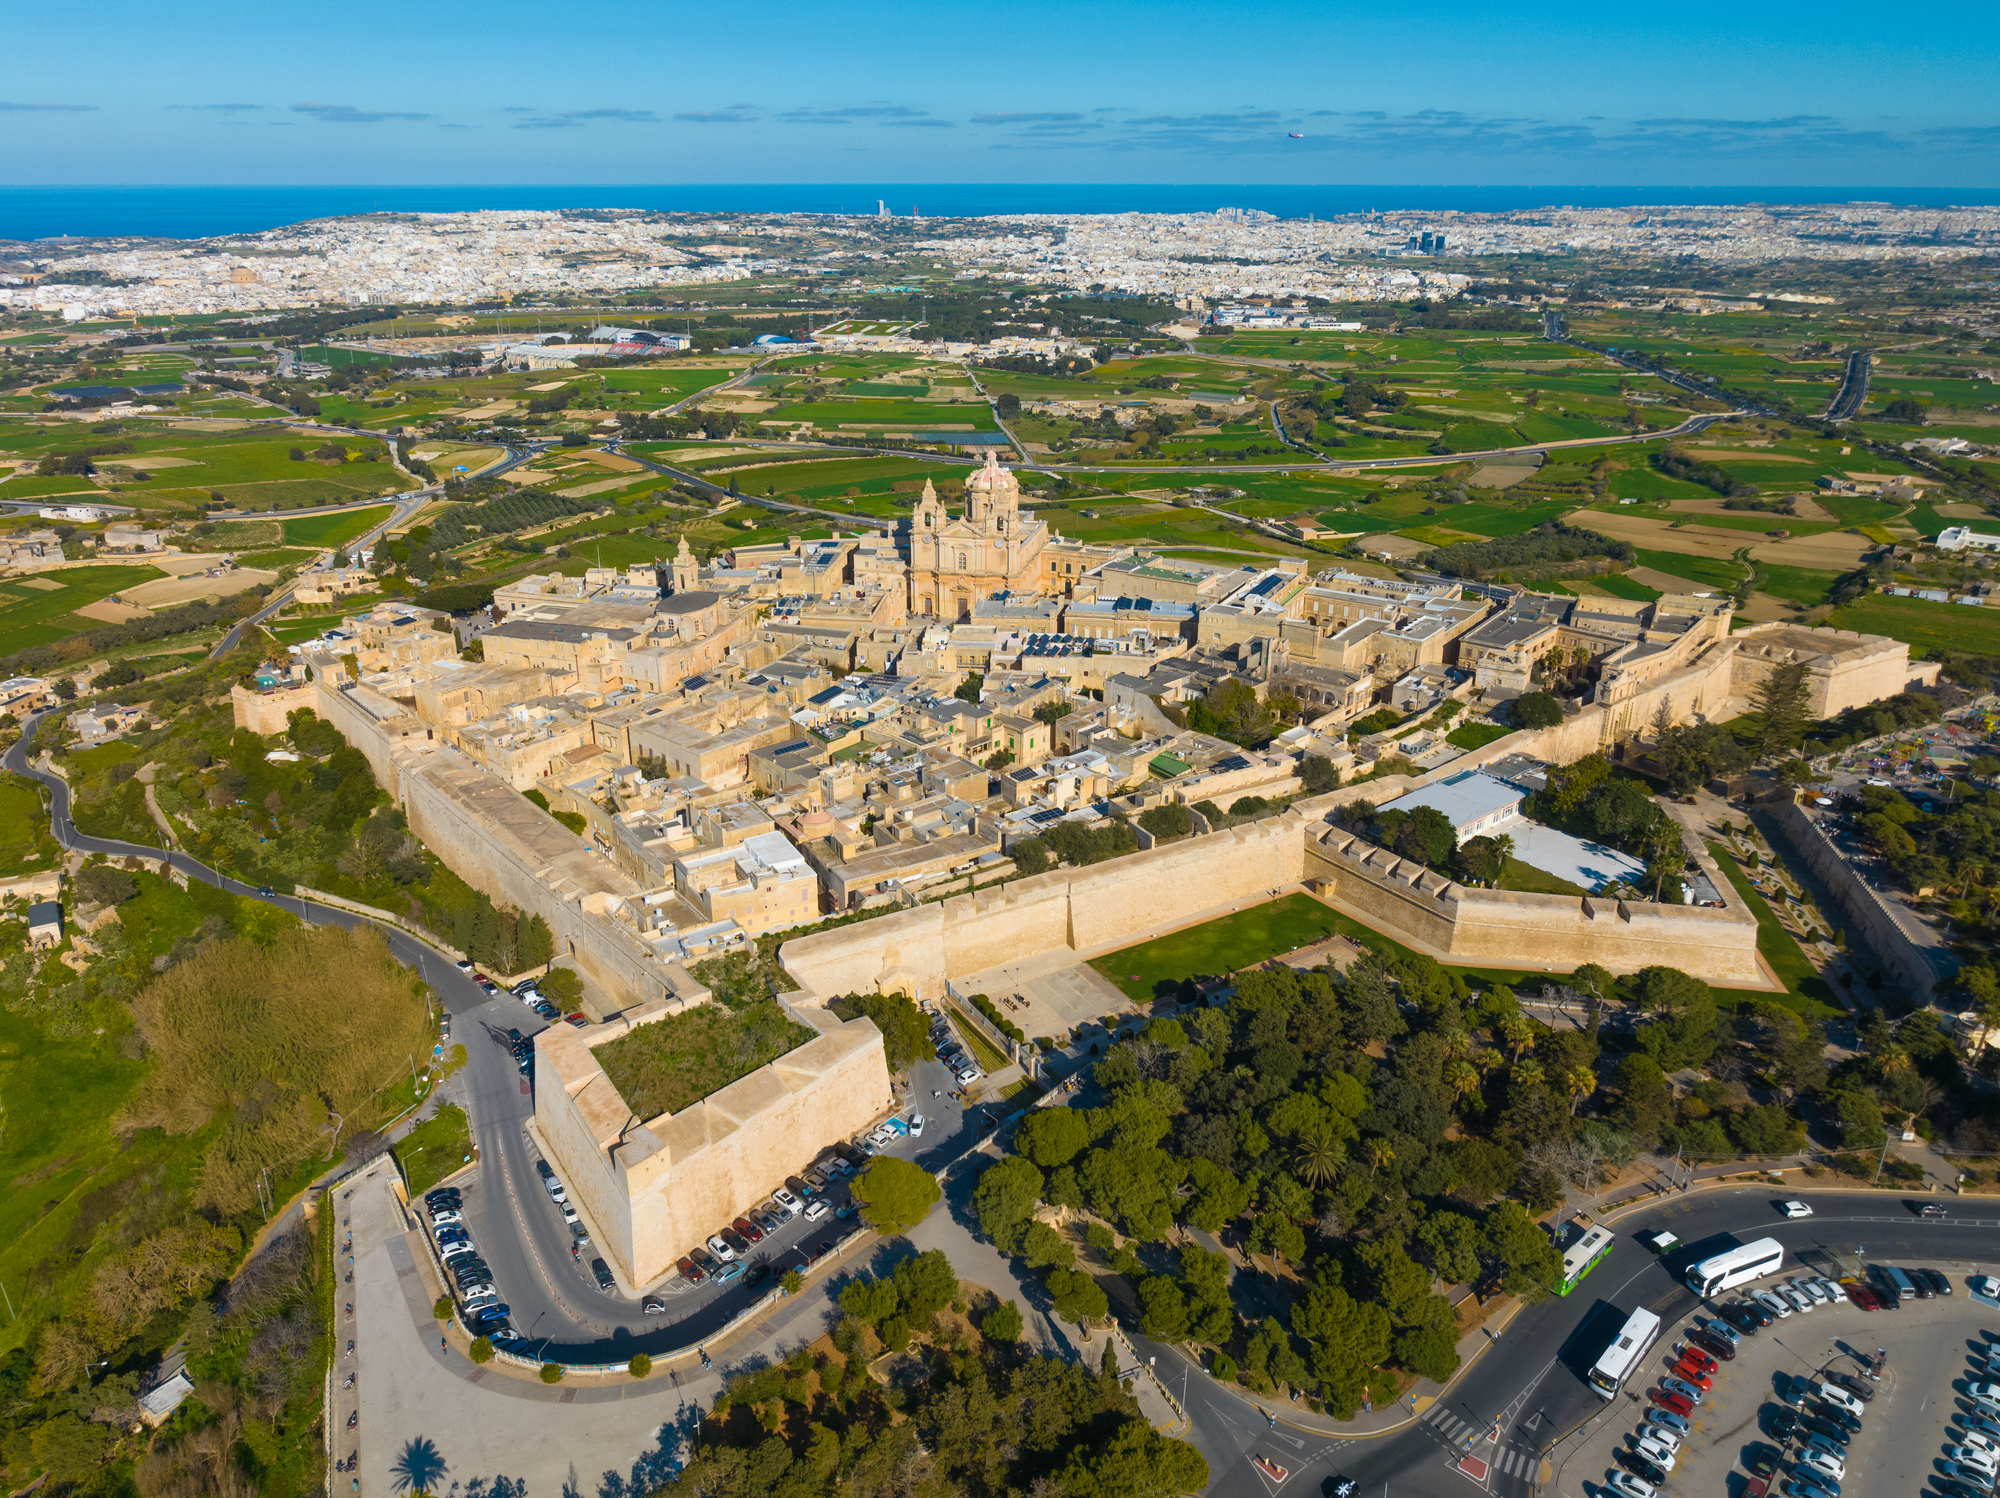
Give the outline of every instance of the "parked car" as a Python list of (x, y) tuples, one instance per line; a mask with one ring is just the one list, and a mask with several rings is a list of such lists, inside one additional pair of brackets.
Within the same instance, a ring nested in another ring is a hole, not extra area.
[(967, 1066), (956, 1073), (955, 1078), (961, 1085), (968, 1086), (977, 1081), (982, 1074), (975, 1067)]
[(460, 1191), (456, 1188), (443, 1187), (427, 1192), (424, 1198), (427, 1207), (433, 1210), (458, 1207), (462, 1199)]
[(718, 1285), (726, 1285), (734, 1282), (742, 1278), (744, 1273), (744, 1266), (740, 1263), (729, 1263), (724, 1265), (715, 1278)]
[(1638, 1455), (1664, 1472), (1671, 1472), (1675, 1465), (1676, 1457), (1674, 1447), (1666, 1443), (1647, 1439), (1642, 1436), (1636, 1438), (1633, 1449)]
[(708, 1277), (703, 1269), (690, 1257), (682, 1257), (677, 1262), (677, 1268), (683, 1279), (692, 1285), (701, 1283)]
[(1814, 1299), (1788, 1283), (1780, 1283), (1771, 1287), (1770, 1292), (1789, 1304), (1793, 1310), (1802, 1314), (1809, 1313), (1815, 1308)]
[(1689, 1380), (1670, 1375), (1661, 1379), (1661, 1388), (1688, 1400), (1691, 1405), (1700, 1406), (1704, 1397), (1704, 1391)]
[(1751, 1293), (1751, 1299), (1764, 1310), (1780, 1320), (1789, 1318), (1793, 1313), (1793, 1308), (1783, 1299), (1767, 1290), (1758, 1290)]
[(1705, 1374), (1713, 1374), (1717, 1365), (1715, 1359), (1697, 1347), (1688, 1347), (1682, 1351), (1679, 1361)]
[(751, 1244), (762, 1242), (765, 1236), (764, 1230), (747, 1216), (741, 1216), (733, 1220), (732, 1226), (736, 1234)]
[(553, 1004), (544, 999), (538, 1001), (532, 1006), (535, 1012), (545, 1021), (552, 1024), (562, 1019), (562, 1012)]
[(724, 1227), (719, 1234), (736, 1252), (737, 1256), (747, 1258), (751, 1251), (750, 1241), (732, 1227)]
[(1837, 1456), (1827, 1451), (1809, 1447), (1801, 1452), (1797, 1460), (1798, 1464), (1837, 1480), (1845, 1477), (1845, 1463)]
[(1932, 1291), (1938, 1296), (1949, 1297), (1954, 1293), (1948, 1278), (1936, 1270), (1926, 1268), (1912, 1271), (1912, 1275), (1920, 1275)]
[(1656, 1489), (1663, 1488), (1667, 1480), (1667, 1471), (1633, 1450), (1620, 1450), (1615, 1455), (1616, 1459), (1632, 1475)]
[(1714, 1385), (1710, 1376), (1684, 1363), (1676, 1363), (1669, 1372), (1671, 1380), (1703, 1393), (1711, 1391)]
[(715, 1277), (723, 1266), (719, 1260), (704, 1248), (693, 1249), (689, 1256), (703, 1273), (711, 1278)]
[(1655, 1498), (1656, 1488), (1630, 1473), (1620, 1470), (1615, 1470), (1609, 1473), (1607, 1486), (1623, 1498)]
[(764, 1207), (752, 1208), (747, 1215), (752, 1224), (757, 1228), (761, 1237), (768, 1237), (777, 1231), (782, 1223)]
[(1688, 1333), (1688, 1341), (1713, 1356), (1726, 1361), (1733, 1360), (1737, 1354), (1735, 1345), (1723, 1337), (1705, 1329), (1695, 1329)]
[(1730, 1326), (1740, 1333), (1754, 1335), (1764, 1323), (1747, 1307), (1739, 1303), (1730, 1303), (1717, 1307), (1717, 1314)]
[(1683, 1417), (1691, 1416), (1695, 1404), (1683, 1395), (1666, 1387), (1664, 1383), (1652, 1391), (1652, 1397), (1656, 1405)]
[(1876, 1393), (1875, 1386), (1867, 1380), (1851, 1374), (1835, 1372), (1826, 1375), (1826, 1380), (1845, 1390), (1865, 1403), (1872, 1402)]
[(601, 1256), (591, 1260), (591, 1270), (600, 1289), (609, 1292), (615, 1287), (615, 1278), (606, 1261)]
[(789, 1219), (796, 1216), (801, 1208), (801, 1202), (789, 1189), (782, 1187), (774, 1190), (772, 1199)]
[(431, 1219), (433, 1229), (459, 1224), (463, 1221), (462, 1214), (456, 1210), (446, 1210), (433, 1213)]
[(445, 1263), (449, 1264), (457, 1259), (476, 1254), (476, 1249), (469, 1239), (462, 1238), (441, 1246), (440, 1254)]
[(579, 1028), (587, 1027), (589, 1023), (587, 1016), (580, 1011), (570, 1013), (564, 1017), (566, 1022), (572, 1026)]
[(1968, 1385), (1967, 1393), (1973, 1399), (1983, 1405), (2000, 1409), (2000, 1383), (1982, 1382)]
[(1788, 1443), (1797, 1432), (1801, 1417), (1793, 1410), (1778, 1408), (1771, 1411), (1767, 1424), (1768, 1433), (1776, 1440)]
[(830, 1209), (826, 1201), (822, 1198), (816, 1198), (805, 1207), (804, 1214), (807, 1221), (817, 1221), (827, 1215)]
[(919, 1113), (911, 1116), (908, 1131), (912, 1138), (921, 1138), (924, 1129), (925, 1121), (923, 1114)]
[(1731, 1303), (1725, 1310), (1734, 1309), (1746, 1317), (1759, 1329), (1768, 1328), (1777, 1319), (1774, 1314), (1757, 1302), (1747, 1299)]
[(1637, 1436), (1643, 1442), (1654, 1442), (1665, 1446), (1671, 1450), (1677, 1450), (1682, 1438), (1682, 1433), (1670, 1427), (1649, 1421), (1638, 1428)]
[(667, 1310), (667, 1305), (661, 1297), (654, 1295), (648, 1295), (642, 1298), (641, 1305), (642, 1314), (650, 1315), (655, 1314), (664, 1314)]
[(2000, 1306), (2000, 1280), (1990, 1276), (1975, 1276), (1968, 1280), (1968, 1291), (1974, 1297), (1987, 1304)]
[(1684, 1414), (1657, 1406), (1648, 1410), (1646, 1418), (1654, 1424), (1676, 1433), (1680, 1438), (1686, 1438), (1691, 1432), (1690, 1422)]
[(735, 1250), (722, 1235), (716, 1234), (709, 1237), (706, 1241), (707, 1250), (723, 1263), (733, 1262), (736, 1257)]

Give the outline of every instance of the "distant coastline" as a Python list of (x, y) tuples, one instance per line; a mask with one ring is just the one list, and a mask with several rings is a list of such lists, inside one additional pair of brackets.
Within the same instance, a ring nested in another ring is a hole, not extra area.
[(311, 219), (371, 212), (439, 212), (621, 208), (703, 213), (874, 213), (879, 199), (895, 216), (956, 217), (1011, 214), (1192, 213), (1228, 206), (1268, 211), (1282, 218), (1327, 217), (1378, 210), (1497, 212), (1566, 207), (1589, 208), (1707, 204), (1883, 202), (1911, 208), (2000, 205), (2000, 190), (1970, 188), (1562, 186), (1115, 184), (739, 184), (735, 185), (285, 186), (0, 186), (0, 240), (121, 236), (200, 238), (253, 233)]

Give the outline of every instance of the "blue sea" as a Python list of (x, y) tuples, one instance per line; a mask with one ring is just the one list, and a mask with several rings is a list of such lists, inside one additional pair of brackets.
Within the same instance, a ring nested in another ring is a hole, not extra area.
[(2000, 190), (1955, 188), (1819, 187), (1125, 184), (918, 184), (610, 185), (576, 186), (0, 186), (0, 240), (112, 236), (195, 238), (248, 233), (316, 218), (380, 211), (443, 212), (470, 210), (624, 208), (690, 212), (874, 213), (879, 201), (897, 216), (949, 217), (1033, 213), (1186, 213), (1229, 207), (1260, 209), (1284, 218), (1327, 217), (1374, 210), (1475, 211), (1700, 204), (1884, 202), (1919, 207), (2000, 205)]

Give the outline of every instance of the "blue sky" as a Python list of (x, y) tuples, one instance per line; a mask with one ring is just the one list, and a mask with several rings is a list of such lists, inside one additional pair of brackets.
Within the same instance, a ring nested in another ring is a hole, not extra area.
[(414, 3), (303, 7), (221, 0), (195, 8), (96, 0), (86, 24), (65, 6), (16, 7), (6, 26), (14, 65), (0, 75), (0, 178), (15, 183), (356, 183), (1091, 182), (1720, 184), (2000, 186), (2000, 6), (1950, 3), (1905, 11), (1880, 4), (1474, 5), (1209, 3), (797, 4)]

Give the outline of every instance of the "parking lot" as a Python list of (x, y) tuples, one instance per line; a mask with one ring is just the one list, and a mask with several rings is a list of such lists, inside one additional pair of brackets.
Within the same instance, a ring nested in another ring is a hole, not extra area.
[[(461, 1299), (461, 1310), (476, 1313), (504, 1307), (504, 1315), (476, 1328), (505, 1341), (510, 1334), (574, 1344), (600, 1339), (615, 1343), (651, 1332), (705, 1333), (769, 1291), (775, 1278), (816, 1261), (857, 1226), (849, 1182), (876, 1152), (936, 1165), (961, 1153), (974, 1141), (984, 1116), (966, 1113), (961, 1078), (938, 1061), (914, 1065), (906, 1105), (862, 1136), (827, 1148), (786, 1180), (772, 1179), (766, 1195), (735, 1218), (708, 1225), (708, 1241), (681, 1245), (689, 1274), (677, 1269), (646, 1285), (630, 1285), (603, 1255), (594, 1224), (569, 1201), (567, 1187), (527, 1126), (498, 1148), (485, 1149), (480, 1167), (450, 1183), (458, 1197), (437, 1204), (459, 1215), (456, 1223), (432, 1225), (452, 1241), (452, 1271), (471, 1265), (461, 1289), (491, 1292)], [(465, 1041), (509, 1054), (525, 1097), (533, 1084), (533, 1039), (546, 1024), (525, 997), (499, 991), (460, 1022)], [(939, 1045), (946, 1048), (955, 1037), (938, 1021)], [(783, 1187), (789, 1200), (770, 1194)]]
[[(1709, 1493), (1741, 1498), (1767, 1473), (1770, 1493), (1801, 1498), (1868, 1498), (1889, 1493), (1984, 1498), (1992, 1484), (1984, 1479), (1955, 1491), (1953, 1478), (1984, 1478), (1980, 1471), (1954, 1473), (1946, 1449), (1962, 1445), (1976, 1405), (1967, 1390), (1988, 1378), (1984, 1357), (1973, 1358), (1989, 1334), (2000, 1340), (2000, 1308), (1967, 1292), (1967, 1276), (1940, 1265), (1955, 1293), (1930, 1299), (1904, 1298), (1899, 1308), (1867, 1312), (1845, 1299), (1791, 1315), (1755, 1332), (1739, 1333), (1735, 1359), (1718, 1359), (1677, 1443), (1665, 1442), (1675, 1461), (1658, 1493)], [(1644, 1480), (1638, 1433), (1663, 1409), (1657, 1398), (1689, 1336), (1716, 1318), (1702, 1307), (1682, 1322), (1664, 1328), (1651, 1355), (1602, 1413), (1557, 1449), (1555, 1488), (1573, 1498), (1633, 1498), (1632, 1479)], [(1820, 1464), (1831, 1481), (1817, 1481), (1805, 1455), (1816, 1426), (1835, 1447), (1833, 1464)], [(1745, 1290), (1764, 1289), (1808, 1271), (1795, 1264)], [(1853, 1399), (1856, 1416), (1844, 1421), (1832, 1406)], [(1843, 1383), (1874, 1394), (1871, 1400), (1842, 1394)], [(1844, 1426), (1850, 1439), (1843, 1455), (1832, 1435)], [(1879, 1380), (1866, 1376), (1880, 1355)], [(1741, 1291), (1718, 1298), (1724, 1303), (1742, 1299)], [(2000, 1447), (2000, 1411), (1992, 1438)]]

